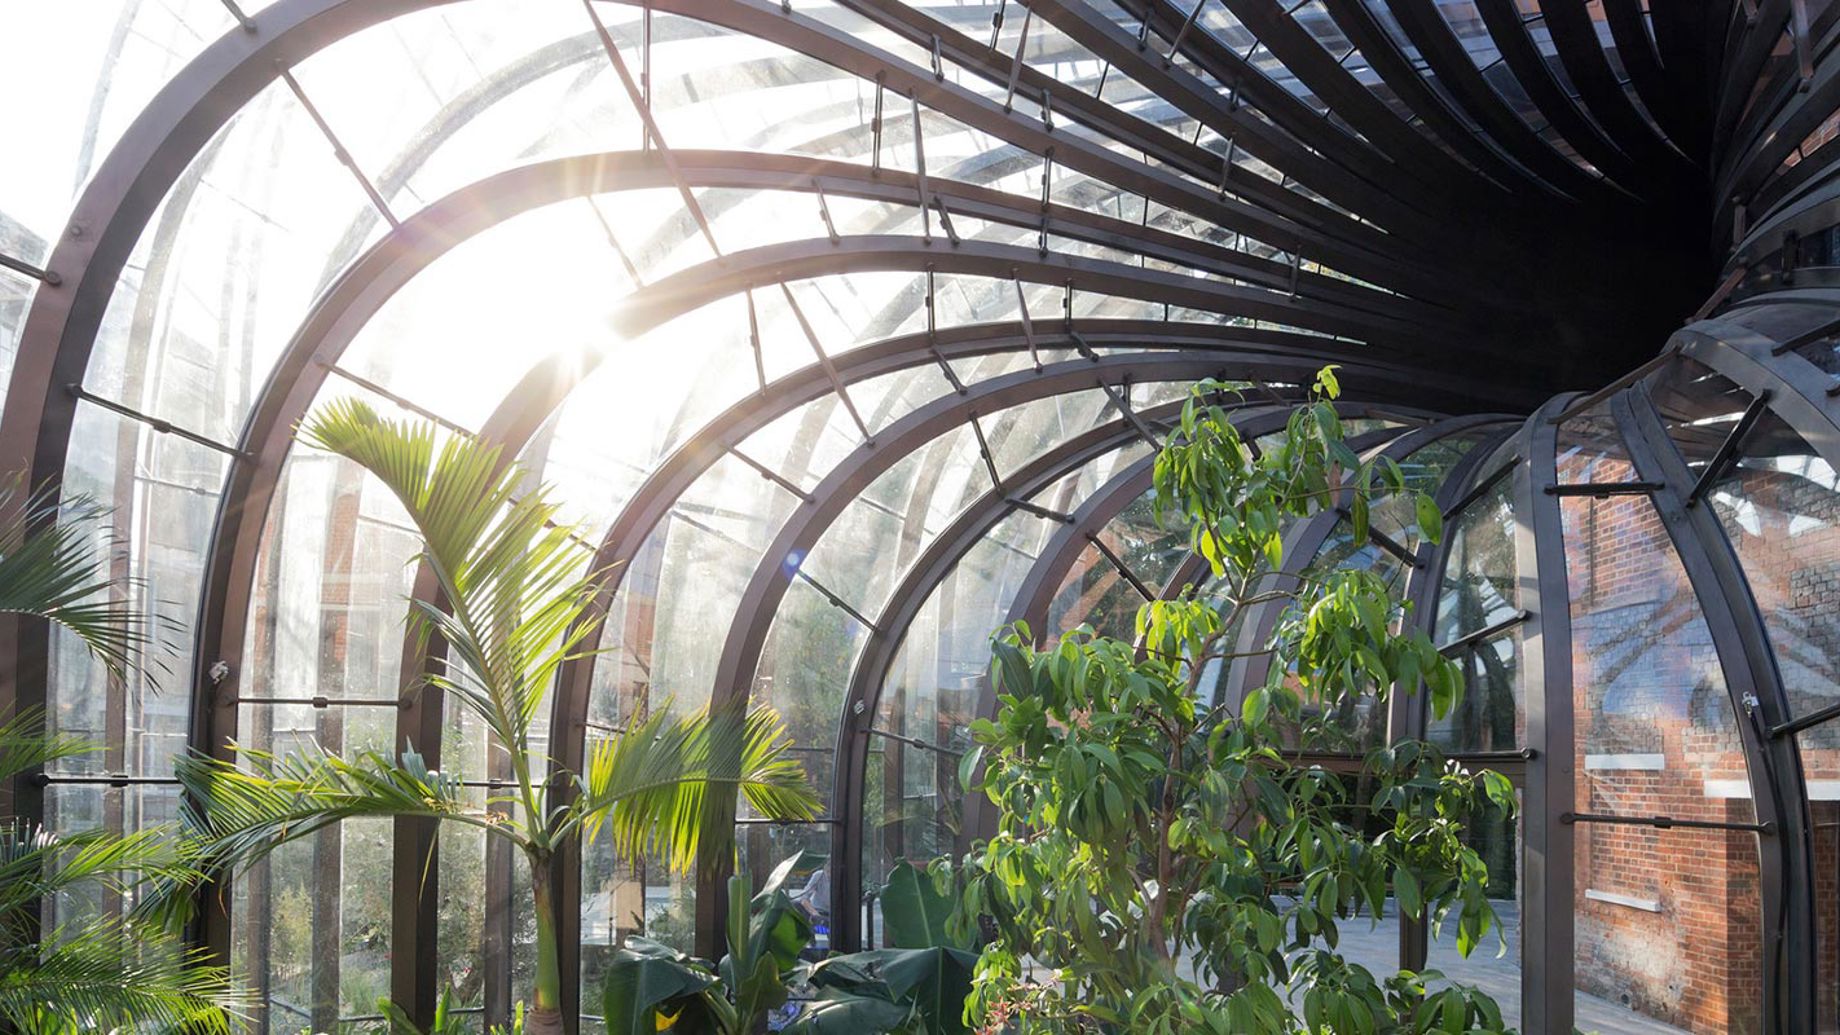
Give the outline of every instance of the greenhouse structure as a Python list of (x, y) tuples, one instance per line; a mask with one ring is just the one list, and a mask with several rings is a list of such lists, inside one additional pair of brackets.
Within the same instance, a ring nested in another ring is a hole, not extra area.
[[(135, 618), (146, 641), (123, 666), (15, 601), (6, 561), (24, 542), (0, 533), (0, 712), (96, 748), (8, 767), (0, 815), (52, 839), (89, 831), (179, 839), (202, 812), (183, 759), (418, 758), (481, 822), (352, 813), (185, 888), (176, 938), (238, 987), (231, 1030), (255, 1033), (409, 1031), (514, 1030), (546, 972), (559, 972), (561, 1031), (616, 1033), (602, 991), (637, 935), (715, 961), (733, 949), (729, 876), (780, 877), (809, 934), (805, 960), (899, 945), (890, 873), (964, 857), (1008, 821), (977, 780), (981, 723), (1012, 707), (993, 673), (993, 631), (1020, 620), (1043, 651), (1080, 626), (1145, 651), (1140, 607), (1222, 592), (1220, 563), (1164, 505), (1159, 457), (1192, 435), (1193, 400), (1211, 400), (1252, 456), (1278, 455), (1330, 366), (1345, 446), (1405, 483), (1392, 497), (1284, 516), (1272, 580), (1368, 571), (1399, 605), (1391, 635), (1427, 637), (1465, 684), (1448, 712), (1408, 685), (1348, 706), (1342, 747), (1285, 756), (1318, 774), (1356, 774), (1371, 750), (1424, 740), (1456, 771), (1500, 773), (1517, 807), (1463, 820), (1497, 922), (1475, 951), (1393, 885), (1377, 915), (1350, 913), (1335, 952), (1379, 976), (1428, 969), (1487, 994), (1526, 1035), (1840, 1031), (1840, 143), (1840, 3), (1800, 0), (25, 0), (0, 5), (0, 474), (40, 496), (101, 564), (93, 606)], [(426, 529), (373, 470), (301, 430), (341, 399), (442, 442), (481, 442), (554, 510), (536, 515), (593, 581), (591, 636), (543, 671), (523, 752), (427, 673), (463, 669), (417, 615), (456, 610)], [(690, 866), (627, 850), (589, 822), (558, 835), (541, 873), (504, 837), (520, 782), (568, 802), (610, 746), (656, 715), (718, 715), (769, 707), (816, 803), (789, 815), (712, 786)], [(1249, 603), (1195, 683), (1200, 705), (1233, 717), (1255, 689), (1295, 681), (1268, 647), (1294, 617), (1292, 595)], [(130, 880), (43, 894), (0, 943), (133, 918), (154, 890)], [(942, 1031), (1152, 1031), (1116, 1016), (1035, 1029), (1026, 1016), (958, 1018)], [(1298, 1031), (1358, 1030), (1309, 1015), (1296, 994)], [(1222, 1001), (1247, 974), (1199, 979)], [(536, 912), (554, 921), (555, 953), (541, 952)], [(814, 992), (794, 989), (774, 1031)]]

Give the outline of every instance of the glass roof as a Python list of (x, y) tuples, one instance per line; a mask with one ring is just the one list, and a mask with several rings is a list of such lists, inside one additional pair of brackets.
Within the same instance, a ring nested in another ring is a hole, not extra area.
[[(1730, 42), (1729, 83), (1681, 68), (1691, 18), (1640, 3), (1121, 0), (1118, 4), (700, 0), (358, 4), (349, 0), (100, 0), (78, 5), (0, 4), (0, 96), (8, 97), (0, 204), (0, 442), (22, 474), (109, 505), (119, 599), (177, 629), (166, 663), (113, 683), (66, 637), (53, 637), (44, 689), (58, 728), (109, 736), (112, 753), (57, 768), (46, 813), (60, 824), (154, 822), (173, 815), (172, 757), (236, 739), (281, 750), (422, 744), (466, 779), (492, 780), (503, 753), (456, 711), (415, 719), (396, 699), (424, 655), (402, 635), (401, 601), (428, 588), (404, 513), (354, 466), (291, 443), (297, 422), (340, 396), (500, 443), (560, 499), (583, 562), (614, 566), (600, 648), (560, 677), (543, 734), (560, 767), (640, 712), (740, 696), (780, 707), (828, 811), (799, 829), (750, 828), (741, 855), (753, 866), (856, 830), (851, 867), (948, 850), (973, 825), (950, 773), (980, 707), (989, 630), (1017, 618), (1050, 635), (1084, 623), (1123, 637), (1144, 598), (1209, 587), (1180, 527), (1160, 525), (1144, 492), (1150, 455), (1194, 383), (1217, 377), (1246, 387), (1235, 419), (1258, 429), (1325, 363), (1341, 365), (1348, 423), (1453, 511), (1437, 545), (1401, 499), (1379, 502), (1368, 542), (1332, 514), (1295, 529), (1291, 574), (1357, 565), (1385, 573), (1414, 621), (1458, 655), (1478, 690), (1459, 714), (1417, 727), (1455, 751), (1518, 751), (1528, 740), (1535, 553), (1576, 553), (1594, 516), (1649, 521), (1667, 500), (1545, 507), (1532, 468), (1714, 472), (1702, 537), (1734, 551), (1709, 560), (1645, 523), (1668, 585), (1687, 585), (1696, 673), (1733, 656), (1705, 581), (1765, 571), (1784, 531), (1797, 572), (1818, 567), (1833, 476), (1818, 369), (1832, 368), (1827, 298), (1793, 299), (1793, 334), (1760, 307), (1730, 324), (1785, 347), (1721, 338), (1782, 384), (1651, 378), (1541, 437), (1520, 419), (1556, 392), (1599, 386), (1644, 359), (1705, 300), (1705, 242), (1747, 238), (1772, 204), (1810, 201), (1832, 116), (1798, 109), (1796, 48), (1832, 29), (1831, 9)], [(349, 1020), (387, 986), (402, 937), (388, 899), (398, 831), (354, 823), (236, 888), (233, 958), (266, 961), (269, 993), (290, 1024)], [(1776, 672), (1802, 673), (1794, 715), (1827, 707), (1822, 624), (1794, 577), (1754, 580)], [(443, 971), (484, 1004), (513, 978), (460, 973), (507, 910), (444, 895), (430, 924)], [(591, 970), (633, 906), (610, 857), (582, 859), (583, 938), (568, 960)], [(444, 886), (530, 880), (475, 838), (449, 837), (437, 871)], [(643, 878), (637, 913), (690, 934), (693, 883)], [(1754, 399), (1817, 399), (1762, 414), (1743, 447), (1716, 453)], [(1695, 761), (1709, 780), (1756, 779), (1743, 748)], [(1591, 637), (1618, 629), (1606, 599), (1565, 599)], [(841, 945), (876, 927), (859, 883), (836, 932)], [(115, 773), (141, 781), (125, 807), (83, 781)], [(284, 901), (306, 902), (312, 931), (260, 922)], [(1355, 717), (1372, 744), (1408, 719), (1369, 709)], [(1722, 670), (1695, 688), (1724, 702), (1746, 685)], [(1730, 739), (1730, 703), (1689, 717)], [(1222, 665), (1214, 684), (1232, 695), (1251, 667)], [(1749, 290), (1748, 267), (1700, 315)], [(331, 965), (331, 992), (302, 974)], [(1614, 722), (1580, 734), (1611, 745)]]

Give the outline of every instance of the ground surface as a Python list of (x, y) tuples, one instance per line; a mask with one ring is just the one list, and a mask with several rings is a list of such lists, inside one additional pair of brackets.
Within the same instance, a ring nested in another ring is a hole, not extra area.
[[(1497, 902), (1496, 907), (1510, 947), (1505, 957), (1495, 957), (1499, 947), (1492, 937), (1467, 960), (1458, 955), (1454, 925), (1447, 927), (1440, 942), (1431, 948), (1429, 966), (1490, 995), (1502, 1006), (1506, 1025), (1520, 1026), (1519, 913), (1515, 902)], [(1588, 1035), (1681, 1035), (1683, 1030), (1652, 1019), (1613, 1002), (1583, 992), (1577, 994), (1575, 1027)], [(1386, 921), (1376, 928), (1361, 922), (1345, 923), (1341, 930), (1341, 947), (1347, 957), (1366, 966), (1378, 976), (1393, 968), (1397, 959), (1398, 931), (1396, 922)]]

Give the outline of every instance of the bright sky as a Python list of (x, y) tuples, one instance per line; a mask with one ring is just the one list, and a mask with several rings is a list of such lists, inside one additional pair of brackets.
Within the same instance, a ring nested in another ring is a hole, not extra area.
[(138, 109), (177, 68), (230, 26), (230, 17), (219, 0), (57, 0), (0, 0), (0, 95), (9, 99), (0, 132), (0, 210), (41, 236), (58, 233), (79, 186)]

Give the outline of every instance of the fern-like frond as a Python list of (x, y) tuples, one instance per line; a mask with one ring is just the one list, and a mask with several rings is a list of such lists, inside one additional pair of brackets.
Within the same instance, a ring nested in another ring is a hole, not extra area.
[(202, 950), (187, 951), (171, 939), (149, 938), (146, 933), (111, 919), (95, 919), (48, 933), (43, 945), (21, 945), (0, 951), (0, 1017), (20, 1032), (63, 1031), (173, 1031), (229, 1033), (233, 1017), (248, 1010), (250, 998), (234, 990), (223, 969), (207, 965)]
[(243, 869), (280, 846), (347, 818), (423, 816), (469, 823), (522, 844), (527, 840), (520, 826), (490, 817), (482, 805), (466, 801), (457, 778), (429, 769), (419, 754), (409, 750), (396, 759), (377, 751), (361, 752), (348, 759), (329, 753), (278, 755), (254, 751), (241, 751), (241, 764), (199, 755), (182, 757), (174, 769), (188, 796), (186, 821), (208, 847), (203, 862), (211, 868)]
[(45, 732), (45, 714), (42, 709), (32, 708), (22, 711), (0, 726), (0, 784), (21, 773), (37, 770), (54, 761), (91, 754), (101, 750), (99, 746), (84, 738), (72, 735)]
[(386, 419), (362, 402), (344, 399), (321, 410), (302, 428), (302, 440), (355, 461), (382, 480), (403, 505), (424, 541), (424, 557), (441, 586), (441, 601), (412, 603), (412, 623), (425, 635), (438, 636), (447, 648), (446, 662), (424, 677), (477, 715), (518, 760), (524, 756), (534, 724), (559, 665), (586, 652), (599, 626), (594, 601), (602, 572), (590, 571), (571, 531), (556, 524), (558, 509), (543, 486), (524, 492), (527, 474), (503, 456), (500, 446), (459, 434), (438, 442), (433, 424)]
[(664, 857), (674, 869), (687, 873), (695, 864), (707, 794), (740, 792), (760, 815), (786, 820), (810, 819), (819, 807), (801, 766), (790, 754), (791, 744), (782, 719), (770, 708), (755, 709), (741, 719), (712, 717), (707, 712), (671, 719), (666, 708), (620, 736), (601, 741), (593, 748), (574, 808), (587, 839), (593, 840), (604, 826), (611, 834), (616, 850), (627, 858)]
[[(76, 497), (61, 503), (49, 488), (27, 493), (16, 477), (0, 485), (0, 611), (41, 617), (69, 631), (103, 664), (112, 678), (125, 678), (154, 641), (150, 624), (139, 614), (108, 599), (110, 583), (103, 571), (104, 543), (96, 528), (102, 509), (87, 497)], [(143, 664), (144, 674), (150, 685), (157, 686), (160, 664)]]

